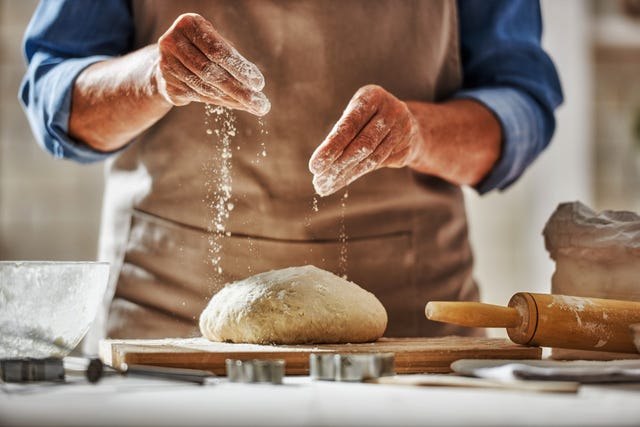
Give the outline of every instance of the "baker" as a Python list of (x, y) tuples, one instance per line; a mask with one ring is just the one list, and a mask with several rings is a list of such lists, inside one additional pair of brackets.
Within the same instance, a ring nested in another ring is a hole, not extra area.
[(426, 300), (477, 300), (461, 185), (470, 185), (480, 193), (507, 188), (549, 143), (554, 127), (553, 113), (563, 97), (553, 64), (540, 47), (541, 20), (537, 1), (340, 1), (216, 1), (42, 1), (26, 31), (25, 50), (29, 66), (19, 94), (38, 142), (55, 156), (82, 162), (108, 160), (99, 259), (112, 262), (112, 279), (97, 335), (126, 338), (198, 335), (197, 317), (221, 284), (267, 270), (308, 263), (344, 275), (379, 297), (389, 314), (386, 336), (469, 334), (474, 331), (428, 322), (422, 313)]

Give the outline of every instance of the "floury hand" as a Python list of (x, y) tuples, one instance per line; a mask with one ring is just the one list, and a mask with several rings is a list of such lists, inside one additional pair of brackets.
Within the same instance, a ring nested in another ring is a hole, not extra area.
[(93, 63), (81, 72), (74, 83), (69, 128), (70, 136), (100, 152), (112, 152), (125, 146), (163, 117), (176, 106), (181, 106), (196, 102), (242, 110), (258, 116), (266, 115), (272, 106), (262, 91), (265, 84), (264, 77), (256, 65), (247, 60), (216, 31), (211, 23), (198, 14), (189, 13), (179, 16), (157, 42), (123, 55)]
[(313, 182), (316, 192), (322, 196), (331, 194), (367, 173), (382, 167), (392, 167), (397, 168), (409, 165), (417, 147), (421, 146), (422, 139), (417, 122), (405, 102), (401, 101), (379, 86), (369, 85), (363, 87), (354, 95), (343, 114), (327, 137), (314, 152), (309, 163), (309, 169), (314, 175)]
[(456, 185), (477, 185), (487, 174), (500, 156), (501, 148), (501, 125), (491, 111), (476, 101), (467, 99), (454, 99), (439, 103), (416, 101), (401, 101), (380, 86), (368, 85), (358, 90), (328, 136), (316, 149), (309, 161), (309, 169), (314, 174), (313, 181), (316, 192), (322, 196), (327, 196), (366, 174), (382, 167), (399, 168), (406, 166), (417, 172), (437, 177)]
[(266, 83), (257, 66), (247, 60), (216, 31), (211, 23), (198, 14), (189, 13), (179, 16), (172, 25), (159, 39), (157, 45), (157, 60), (154, 64), (154, 75), (159, 93), (172, 105), (185, 105), (191, 102), (203, 102), (246, 111), (259, 116), (265, 115), (270, 109), (270, 104), (267, 98), (261, 91)]

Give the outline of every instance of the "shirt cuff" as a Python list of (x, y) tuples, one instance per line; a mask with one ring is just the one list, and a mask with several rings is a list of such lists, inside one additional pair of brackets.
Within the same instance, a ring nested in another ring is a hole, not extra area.
[(544, 126), (542, 114), (535, 101), (525, 93), (516, 89), (508, 87), (485, 88), (461, 90), (452, 97), (458, 99), (471, 99), (479, 102), (492, 111), (499, 121), (502, 128), (502, 145), (500, 158), (489, 173), (475, 188), (478, 193), (483, 194), (496, 188), (502, 190), (517, 180), (527, 167), (534, 160), (544, 147)]
[(40, 92), (45, 94), (39, 103), (41, 108), (26, 108), (28, 115), (33, 115), (30, 120), (33, 126), (35, 122), (45, 129), (34, 129), (34, 133), (39, 136), (40, 143), (57, 158), (71, 159), (83, 163), (87, 163), (104, 160), (116, 152), (102, 152), (94, 149), (82, 142), (69, 137), (69, 122), (73, 87), (76, 79), (83, 70), (94, 63), (113, 58), (101, 55), (82, 58), (77, 58), (65, 60), (48, 71), (46, 78), (38, 83), (49, 86), (50, 90)]

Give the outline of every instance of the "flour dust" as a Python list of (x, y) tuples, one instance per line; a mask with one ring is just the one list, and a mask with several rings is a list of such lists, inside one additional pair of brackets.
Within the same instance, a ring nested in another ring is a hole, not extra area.
[(264, 141), (265, 139), (264, 137), (270, 133), (266, 129), (265, 125), (265, 121), (262, 117), (258, 117), (258, 122), (260, 130), (259, 145), (259, 149), (257, 153), (257, 163), (259, 163), (260, 157), (267, 157), (267, 152), (266, 145)]
[[(232, 110), (227, 108), (210, 104), (205, 104), (205, 134), (217, 139), (214, 159), (209, 159), (204, 168), (206, 178), (205, 185), (205, 202), (210, 214), (209, 222), (207, 226), (208, 236), (208, 257), (207, 261), (213, 268), (209, 281), (211, 290), (222, 285), (222, 276), (223, 272), (222, 261), (223, 237), (231, 237), (231, 233), (227, 228), (227, 223), (231, 213), (235, 207), (232, 197), (232, 168), (233, 148), (238, 152), (241, 148), (239, 144), (232, 144), (235, 136), (237, 135), (236, 118)], [(258, 117), (259, 131), (259, 145), (254, 163), (257, 164), (268, 155), (264, 139), (268, 133), (264, 119)], [(259, 255), (251, 237), (247, 237), (249, 260), (257, 259)], [(249, 261), (247, 268), (249, 275), (253, 275), (253, 268)]]
[[(340, 245), (338, 256), (338, 270), (336, 274), (345, 279), (348, 279), (348, 237), (345, 220), (347, 204), (347, 200), (349, 196), (348, 186), (344, 188), (346, 189), (340, 199), (339, 233), (338, 238)], [(312, 217), (314, 213), (318, 213), (320, 209), (319, 208), (318, 196), (316, 193), (311, 202), (311, 213), (305, 215), (305, 226), (310, 228), (312, 221)], [(326, 260), (322, 258), (322, 262), (323, 264)]]
[(221, 263), (222, 251), (222, 237), (232, 235), (226, 229), (226, 224), (231, 212), (234, 208), (234, 204), (231, 200), (232, 192), (232, 154), (231, 143), (237, 132), (235, 116), (232, 111), (226, 108), (205, 103), (205, 123), (207, 135), (215, 135), (218, 141), (216, 148), (216, 159), (205, 165), (205, 171), (207, 178), (205, 182), (206, 191), (205, 202), (211, 215), (208, 225), (208, 249), (209, 257), (208, 262), (212, 265), (214, 275), (210, 281), (215, 285), (221, 285), (221, 277), (223, 270)]
[[(205, 131), (206, 135), (217, 139), (215, 159), (211, 159), (204, 165), (205, 181), (205, 202), (211, 216), (207, 225), (208, 237), (208, 257), (207, 261), (213, 268), (209, 281), (212, 293), (215, 288), (219, 288), (222, 284), (222, 276), (223, 272), (222, 261), (222, 238), (231, 236), (231, 232), (227, 230), (227, 223), (231, 213), (235, 207), (232, 197), (232, 167), (233, 147), (237, 152), (241, 149), (240, 145), (232, 145), (233, 140), (237, 133), (236, 118), (232, 110), (219, 106), (205, 104)], [(347, 279), (348, 255), (348, 235), (346, 230), (345, 215), (349, 193), (347, 187), (340, 200), (339, 239), (340, 244), (337, 275)], [(268, 155), (264, 137), (268, 134), (264, 120), (258, 117), (259, 131), (259, 144), (255, 160), (251, 162), (257, 165)], [(258, 259), (259, 255), (255, 243), (251, 237), (247, 235), (248, 255), (248, 260)], [(318, 196), (314, 196), (311, 205), (311, 210), (315, 213), (319, 212)], [(254, 274), (251, 262), (247, 262), (248, 275)], [(305, 226), (311, 226), (311, 215), (305, 217)]]
[(349, 195), (348, 188), (347, 186), (341, 198), (340, 219), (339, 235), (340, 247), (338, 269), (338, 275), (345, 279), (348, 279), (347, 273), (348, 261), (348, 236), (346, 230), (345, 218), (347, 202)]
[[(266, 127), (266, 121), (261, 117), (257, 117), (259, 130), (258, 141), (258, 148), (256, 152), (256, 158), (251, 162), (257, 165), (259, 164), (261, 160), (267, 157), (267, 151), (265, 142), (265, 138), (269, 133)], [(247, 235), (248, 255), (247, 269), (249, 277), (255, 273), (253, 268), (252, 261), (260, 258), (260, 254), (252, 237)], [(248, 225), (248, 222), (244, 223)]]

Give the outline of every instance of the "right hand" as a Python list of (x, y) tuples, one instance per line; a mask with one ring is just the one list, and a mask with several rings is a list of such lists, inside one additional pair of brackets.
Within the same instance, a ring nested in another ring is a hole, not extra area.
[(209, 21), (197, 14), (190, 13), (179, 16), (172, 25), (158, 40), (159, 59), (155, 65), (154, 75), (159, 92), (167, 102), (175, 106), (185, 105), (191, 102), (202, 102), (247, 111), (258, 116), (264, 116), (270, 109), (270, 103), (266, 96), (261, 92), (265, 84), (264, 77), (255, 64), (248, 61), (217, 32)]

